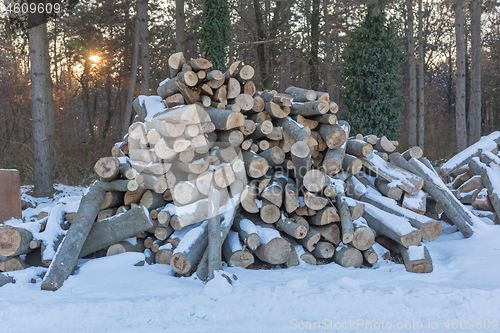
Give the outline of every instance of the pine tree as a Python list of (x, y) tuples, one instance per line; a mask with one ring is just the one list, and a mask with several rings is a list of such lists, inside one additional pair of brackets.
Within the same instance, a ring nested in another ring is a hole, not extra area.
[(344, 62), (340, 81), (343, 87), (340, 93), (340, 101), (346, 105), (349, 111), (346, 116), (351, 125), (353, 133), (372, 134), (380, 136), (384, 135), (391, 139), (396, 139), (399, 135), (401, 125), (399, 108), (404, 105), (405, 97), (398, 93), (400, 85), (399, 64), (405, 61), (406, 57), (400, 46), (396, 41), (396, 31), (393, 23), (387, 23), (384, 11), (377, 15), (369, 10), (365, 15), (364, 21), (351, 36), (347, 49), (342, 56)]
[(228, 48), (232, 30), (229, 17), (230, 12), (229, 11), (227, 0), (204, 0), (204, 19), (200, 33), (201, 49), (207, 59), (211, 61), (213, 65), (213, 69), (218, 69), (225, 72), (228, 54)]

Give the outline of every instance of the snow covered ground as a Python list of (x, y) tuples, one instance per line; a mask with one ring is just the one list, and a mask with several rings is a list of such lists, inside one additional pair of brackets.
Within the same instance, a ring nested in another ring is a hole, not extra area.
[[(142, 254), (130, 253), (82, 262), (79, 272), (68, 279), (58, 292), (40, 291), (41, 278), (37, 277), (44, 269), (34, 268), (10, 273), (18, 282), (0, 287), (0, 332), (256, 332), (326, 331), (339, 332), (349, 331), (360, 332), (394, 331), (413, 332), (500, 332), (500, 227), (485, 222), (474, 226), (475, 235), (465, 240), (460, 232), (442, 235), (434, 242), (426, 243), (433, 260), (434, 270), (431, 274), (412, 274), (406, 272), (403, 265), (382, 261), (375, 268), (365, 269), (343, 268), (335, 264), (320, 266), (310, 266), (304, 263), (297, 267), (264, 271), (225, 268), (226, 272), (236, 275), (237, 279), (232, 287), (218, 279), (206, 284), (193, 277), (176, 279), (168, 265), (155, 265), (139, 267), (133, 265), (144, 258)], [(25, 216), (31, 216), (41, 209), (54, 205), (54, 200), (39, 200), (38, 208), (25, 211)], [(56, 197), (82, 194), (83, 189), (58, 186), (63, 192)]]

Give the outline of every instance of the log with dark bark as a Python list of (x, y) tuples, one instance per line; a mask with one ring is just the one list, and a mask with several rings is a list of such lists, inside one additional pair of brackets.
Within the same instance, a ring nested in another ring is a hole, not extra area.
[(44, 290), (56, 291), (60, 288), (76, 266), (78, 262), (78, 258), (89, 233), (102, 205), (106, 192), (95, 183), (89, 190), (87, 194), (83, 196), (75, 218), (64, 238), (43, 280), (41, 287)]

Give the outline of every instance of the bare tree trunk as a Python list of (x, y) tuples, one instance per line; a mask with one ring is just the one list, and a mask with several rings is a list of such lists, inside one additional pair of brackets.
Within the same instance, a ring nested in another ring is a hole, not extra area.
[[(35, 13), (29, 15), (29, 28), (28, 32), (31, 69), (31, 94), (33, 127), (34, 189), (34, 196), (50, 196), (53, 190), (52, 186), (54, 174), (54, 111), (53, 88), (50, 72), (50, 66), (49, 43), (47, 35), (47, 30), (46, 17), (42, 14)], [(29, 3), (38, 3), (37, 0)]]
[(469, 110), (469, 146), (479, 140), (481, 136), (481, 0), (472, 0), (470, 4), (471, 26), (471, 92)]
[(323, 0), (324, 19), (325, 23), (324, 25), (325, 33), (325, 47), (326, 81), (326, 92), (333, 98), (333, 77), (332, 72), (333, 52), (331, 44), (330, 31), (331, 33), (331, 26), (328, 8), (328, 0)]
[(185, 53), (185, 19), (184, 4), (184, 0), (176, 0), (176, 7), (175, 11), (176, 23), (176, 52), (181, 52)]
[(464, 150), (467, 146), (466, 114), (465, 115), (466, 104), (465, 97), (466, 97), (465, 58), (466, 54), (465, 49), (464, 13), (462, 4), (457, 4), (455, 7), (455, 23), (456, 45), (456, 64), (457, 68), (456, 89), (456, 128), (457, 148), (458, 152)]
[(122, 137), (128, 132), (128, 128), (131, 122), (132, 114), (132, 108), (134, 96), (138, 66), (139, 42), (139, 21), (137, 18), (135, 24), (134, 43), (132, 61), (129, 86), (126, 105), (125, 112), (122, 122)]
[(415, 52), (414, 29), (414, 22), (412, 4), (412, 0), (407, 0), (408, 16), (408, 49), (409, 57), (408, 61), (409, 69), (409, 95), (408, 128), (408, 142), (410, 147), (417, 145), (417, 110), (416, 106), (417, 98), (417, 88)]
[(319, 90), (319, 43), (320, 31), (319, 27), (320, 15), (319, 6), (320, 8), (320, 0), (312, 0), (311, 26), (311, 45), (309, 61), (309, 78), (311, 89), (315, 90)]
[(424, 50), (423, 27), (423, 19), (422, 4), (422, 0), (418, 0), (418, 19), (419, 23), (418, 32), (418, 44), (419, 42), (418, 59), (419, 63), (418, 68), (419, 72), (418, 74), (419, 78), (418, 85), (418, 146), (424, 151), (425, 135), (425, 107), (424, 84), (425, 80), (424, 71)]
[(149, 42), (148, 19), (148, 0), (138, 0), (137, 5), (137, 16), (139, 20), (139, 30), (141, 62), (141, 95), (149, 95), (150, 68)]

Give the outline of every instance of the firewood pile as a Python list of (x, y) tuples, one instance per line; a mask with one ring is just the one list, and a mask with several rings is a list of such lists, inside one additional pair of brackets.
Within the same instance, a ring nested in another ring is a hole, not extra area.
[[(432, 259), (423, 242), (436, 240), (442, 232), (441, 219), (453, 225), (467, 238), (473, 234), (472, 226), (479, 216), (487, 216), (498, 222), (500, 181), (500, 159), (496, 154), (500, 132), (493, 133), (442, 165), (438, 174), (419, 148), (415, 146), (400, 154), (396, 152), (398, 143), (383, 136), (353, 134), (347, 121), (337, 120), (337, 105), (329, 99), (328, 93), (292, 87), (281, 93), (274, 91), (257, 91), (253, 82), (254, 68), (235, 61), (225, 73), (211, 69), (212, 63), (202, 58), (187, 61), (181, 53), (175, 53), (168, 60), (171, 77), (160, 84), (156, 96), (140, 96), (133, 102), (137, 116), (123, 141), (112, 147), (111, 156), (101, 158), (95, 165), (95, 171), (100, 178), (83, 197), (78, 207), (62, 201), (48, 214), (42, 214), (36, 222), (0, 227), (0, 255), (9, 258), (0, 263), (0, 270), (22, 269), (28, 265), (49, 266), (42, 289), (57, 290), (71, 273), (79, 257), (93, 258), (133, 251), (144, 252), (147, 263), (168, 264), (180, 277), (196, 273), (201, 280), (211, 279), (214, 269), (222, 269), (221, 258), (230, 266), (249, 268), (291, 267), (304, 263), (316, 265), (334, 262), (344, 267), (371, 267), (379, 258), (400, 260), (408, 272), (423, 273), (432, 272)], [(463, 205), (473, 205), (472, 212)], [(452, 182), (446, 185), (441, 177)]]

